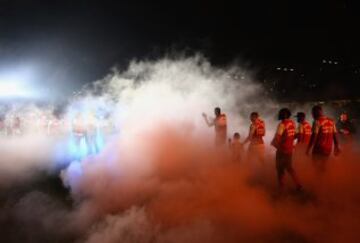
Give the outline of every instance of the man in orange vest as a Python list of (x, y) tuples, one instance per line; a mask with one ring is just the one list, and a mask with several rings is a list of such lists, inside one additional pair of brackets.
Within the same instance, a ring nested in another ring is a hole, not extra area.
[(263, 137), (264, 137), (266, 132), (265, 127), (265, 122), (261, 119), (260, 118), (258, 113), (253, 111), (250, 115), (251, 124), (249, 130), (249, 134), (247, 138), (245, 140), (243, 144), (245, 145), (246, 143), (250, 142), (248, 149), (248, 157), (249, 159), (253, 159), (259, 162), (264, 163), (265, 159), (265, 147)]
[(327, 162), (332, 152), (334, 144), (334, 153), (336, 157), (340, 152), (338, 140), (336, 127), (334, 121), (324, 115), (322, 107), (317, 105), (312, 108), (312, 113), (314, 120), (312, 128), (312, 135), (309, 144), (307, 148), (306, 154), (309, 154), (312, 149), (312, 157), (314, 165), (318, 172), (325, 172)]
[(302, 187), (293, 168), (292, 163), (293, 152), (294, 148), (295, 130), (296, 125), (294, 121), (290, 119), (291, 113), (288, 108), (282, 108), (279, 112), (278, 119), (282, 121), (279, 124), (275, 135), (273, 140), (271, 144), (276, 148), (276, 165), (277, 175), (280, 191), (284, 185), (284, 179), (285, 171), (287, 171), (292, 178), (296, 186), (297, 190), (301, 190)]
[(209, 127), (214, 126), (215, 130), (215, 145), (218, 146), (222, 146), (226, 144), (227, 136), (227, 122), (226, 115), (223, 113), (221, 113), (221, 109), (218, 107), (217, 107), (214, 109), (215, 117), (216, 118), (209, 120), (206, 114), (204, 113), (202, 114), (206, 123)]
[(309, 144), (311, 136), (312, 130), (310, 123), (305, 120), (306, 116), (304, 112), (298, 112), (296, 116), (297, 118), (298, 125), (296, 133), (297, 145), (301, 146), (306, 145), (306, 146)]

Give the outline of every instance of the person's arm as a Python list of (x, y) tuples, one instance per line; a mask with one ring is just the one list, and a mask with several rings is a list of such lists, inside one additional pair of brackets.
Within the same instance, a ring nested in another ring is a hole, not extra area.
[(334, 126), (333, 138), (334, 142), (334, 154), (335, 156), (339, 155), (341, 151), (340, 151), (338, 138), (337, 133), (336, 126)]
[(313, 124), (312, 128), (312, 132), (308, 146), (306, 152), (307, 156), (309, 154), (314, 144), (317, 139), (318, 131), (319, 131), (319, 127), (316, 121)]
[(285, 128), (283, 124), (279, 124), (279, 125), (276, 132), (274, 137), (271, 143), (271, 145), (275, 147), (277, 149), (278, 149), (281, 142), (281, 139), (284, 132)]
[(255, 133), (255, 128), (253, 124), (250, 126), (248, 137), (244, 140), (243, 144), (245, 145), (246, 143), (250, 142), (251, 138), (252, 138), (254, 133)]
[(306, 151), (307, 156), (310, 152), (314, 143), (315, 138), (315, 134), (313, 133), (312, 132), (309, 143), (306, 150)]
[(339, 145), (337, 133), (335, 133), (333, 134), (334, 146), (334, 154), (335, 156), (339, 155), (341, 151), (339, 147)]
[(342, 133), (342, 125), (339, 119), (336, 123), (337, 130), (341, 133)]
[(215, 125), (214, 121), (209, 121), (209, 120), (206, 114), (204, 112), (202, 115), (207, 125), (210, 127)]

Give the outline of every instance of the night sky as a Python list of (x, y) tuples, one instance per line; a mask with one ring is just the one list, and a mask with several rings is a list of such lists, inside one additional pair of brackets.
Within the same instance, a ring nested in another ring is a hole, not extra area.
[[(154, 59), (172, 51), (201, 52), (215, 65), (224, 66), (237, 61), (246, 63), (248, 67), (258, 70), (257, 79), (261, 82), (276, 79), (280, 85), (275, 87), (278, 96), (295, 97), (289, 88), (299, 86), (304, 93), (309, 93), (309, 99), (313, 99), (315, 94), (335, 98), (359, 97), (355, 82), (359, 82), (360, 62), (360, 39), (358, 34), (360, 21), (359, 8), (353, 2), (340, 0), (316, 1), (239, 1), (236, 2), (196, 0), (190, 1), (92, 1), (0, 0), (0, 72), (8, 70), (19, 70), (27, 66), (35, 66), (38, 70), (37, 82), (45, 87), (55, 88), (67, 92), (79, 88), (83, 84), (100, 78), (107, 74), (112, 66), (117, 65), (124, 69), (130, 60), (147, 58)], [(282, 72), (283, 67), (296, 69), (291, 76)], [(338, 63), (336, 67), (326, 64), (324, 60)]]

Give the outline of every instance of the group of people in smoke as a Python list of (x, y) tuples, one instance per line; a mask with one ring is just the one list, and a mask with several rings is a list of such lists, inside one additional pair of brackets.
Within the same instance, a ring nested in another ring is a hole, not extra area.
[(73, 118), (67, 119), (66, 117), (62, 118), (53, 115), (39, 114), (33, 114), (22, 116), (18, 113), (19, 114), (5, 114), (0, 115), (0, 136), (18, 136), (22, 135), (26, 133), (39, 133), (49, 135), (55, 135), (61, 133), (65, 133), (69, 130), (77, 134), (84, 134), (86, 129), (86, 133), (93, 133), (96, 127), (103, 127), (105, 119), (98, 119), (93, 115), (83, 115), (79, 113)]
[(58, 113), (40, 112), (23, 113), (19, 112), (10, 112), (1, 114), (0, 115), (0, 138), (3, 142), (5, 139), (20, 138), (35, 135), (45, 136), (58, 139), (59, 143), (66, 143), (68, 149), (64, 149), (64, 154), (66, 154), (73, 159), (82, 159), (90, 155), (98, 154), (104, 146), (105, 142), (105, 136), (112, 133), (114, 129), (112, 125), (106, 117), (95, 114), (95, 112), (78, 112), (71, 116), (60, 117)]
[(44, 115), (40, 116), (26, 117), (22, 117), (17, 115), (15, 116), (11, 116), (7, 117), (1, 116), (0, 119), (0, 134), (3, 138), (4, 136), (11, 137), (17, 137), (23, 135), (28, 132), (33, 133), (35, 132), (42, 133), (49, 135), (53, 135), (55, 133), (59, 132), (60, 127), (62, 122), (58, 119), (52, 118), (48, 118)]
[(1, 117), (0, 118), (0, 135), (3, 136), (18, 136), (22, 134), (23, 133), (22, 128), (21, 119), (17, 116), (16, 115), (9, 123), (5, 118)]
[[(275, 158), (278, 183), (281, 190), (284, 186), (284, 178), (285, 172), (288, 172), (296, 186), (297, 190), (302, 191), (302, 186), (292, 165), (294, 151), (309, 155), (311, 152), (313, 164), (318, 172), (325, 172), (327, 163), (333, 150), (336, 157), (340, 152), (338, 136), (338, 130), (341, 135), (350, 137), (355, 132), (355, 128), (348, 119), (348, 115), (343, 112), (337, 124), (325, 115), (321, 106), (317, 105), (312, 108), (312, 114), (314, 121), (312, 125), (306, 120), (306, 116), (304, 112), (298, 112), (296, 116), (298, 124), (298, 127), (291, 118), (291, 111), (287, 108), (280, 109), (278, 113), (278, 120), (280, 121), (271, 144), (276, 150), (276, 154)], [(251, 123), (248, 135), (245, 140), (241, 142), (239, 133), (234, 133), (233, 138), (228, 140), (233, 160), (238, 162), (243, 158), (242, 153), (244, 145), (249, 143), (247, 154), (247, 161), (265, 163), (265, 144), (263, 139), (266, 134), (265, 122), (262, 120), (257, 112), (251, 112), (250, 117)], [(205, 113), (203, 113), (204, 120), (209, 127), (215, 126), (215, 145), (219, 147), (225, 146), (227, 142), (227, 121), (226, 116), (218, 106), (214, 111), (215, 115), (215, 119), (209, 119)]]

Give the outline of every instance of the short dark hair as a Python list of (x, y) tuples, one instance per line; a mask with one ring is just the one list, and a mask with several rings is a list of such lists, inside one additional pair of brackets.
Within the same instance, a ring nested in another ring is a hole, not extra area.
[(283, 108), (279, 110), (278, 117), (279, 120), (287, 119), (291, 117), (291, 111), (287, 108)]
[(240, 138), (240, 134), (237, 132), (234, 133), (234, 138)]
[(250, 115), (250, 117), (255, 116), (255, 117), (259, 117), (259, 116), (258, 112), (252, 112)]
[(215, 107), (215, 109), (213, 110), (220, 112), (221, 112), (221, 111), (220, 107)]
[(312, 107), (312, 114), (315, 116), (321, 115), (323, 111), (322, 106), (320, 105), (316, 105)]
[(304, 119), (306, 116), (307, 115), (303, 112), (298, 112), (296, 116), (298, 118)]

